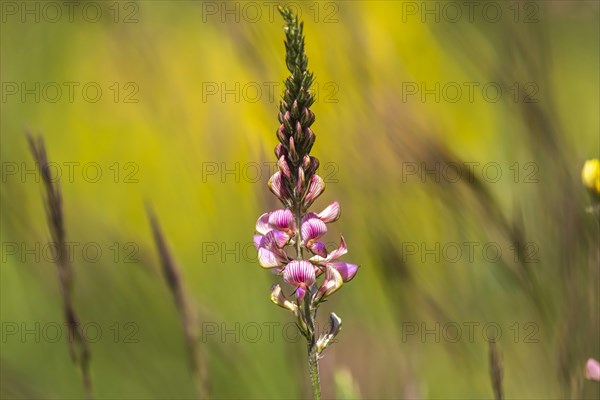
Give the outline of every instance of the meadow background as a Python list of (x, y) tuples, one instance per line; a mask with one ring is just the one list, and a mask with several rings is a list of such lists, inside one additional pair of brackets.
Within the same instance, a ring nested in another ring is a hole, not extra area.
[[(317, 85), (314, 155), (320, 159), (327, 189), (314, 208), (339, 200), (343, 217), (329, 228), (331, 247), (343, 232), (350, 250), (345, 260), (363, 265), (356, 278), (322, 307), (321, 319), (334, 310), (343, 320), (342, 332), (321, 363), (323, 393), (326, 398), (403, 398), (476, 399), (493, 397), (488, 365), (488, 341), (500, 327), (497, 347), (503, 357), (505, 397), (524, 399), (599, 398), (600, 385), (582, 379), (586, 359), (600, 357), (598, 220), (585, 210), (591, 203), (579, 180), (584, 160), (599, 156), (599, 5), (593, 1), (477, 2), (473, 15), (461, 4), (459, 19), (446, 2), (349, 1), (293, 3), (305, 22), (306, 48)], [(151, 202), (177, 261), (197, 320), (198, 346), (204, 357), (212, 398), (286, 399), (309, 396), (305, 344), (288, 329), (292, 316), (269, 303), (269, 287), (278, 278), (259, 268), (251, 242), (256, 217), (278, 206), (266, 185), (274, 160), (279, 95), (286, 75), (282, 22), (270, 2), (200, 2), (194, 1), (78, 2), (71, 19), (64, 5), (59, 16), (43, 2), (3, 2), (0, 37), (1, 111), (1, 315), (0, 394), (2, 398), (82, 398), (80, 373), (68, 356), (65, 334), (53, 341), (63, 317), (56, 268), (47, 252), (48, 233), (41, 185), (23, 130), (44, 134), (50, 158), (60, 170), (68, 241), (74, 242), (75, 306), (83, 323), (89, 327), (93, 388), (96, 398), (143, 399), (194, 398), (195, 392), (177, 311), (161, 271), (144, 205)]]

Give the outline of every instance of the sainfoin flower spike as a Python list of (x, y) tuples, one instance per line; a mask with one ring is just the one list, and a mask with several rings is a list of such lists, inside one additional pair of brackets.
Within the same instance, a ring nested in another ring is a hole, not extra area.
[(272, 302), (292, 313), (296, 319), (298, 328), (307, 341), (309, 368), (314, 398), (320, 399), (320, 385), (318, 361), (325, 349), (331, 344), (341, 329), (341, 319), (333, 312), (330, 316), (330, 328), (319, 337), (315, 325), (318, 307), (330, 296), (355, 277), (360, 266), (338, 260), (349, 251), (342, 235), (338, 249), (328, 250), (322, 239), (328, 232), (328, 225), (338, 220), (340, 216), (340, 204), (335, 200), (318, 213), (309, 211), (310, 207), (325, 191), (325, 182), (318, 174), (319, 160), (309, 154), (317, 138), (311, 127), (316, 118), (310, 108), (315, 100), (310, 89), (313, 82), (313, 75), (308, 69), (308, 60), (304, 48), (303, 24), (288, 8), (278, 8), (286, 23), (285, 30), (286, 65), (291, 75), (285, 80), (283, 96), (280, 102), (276, 135), (279, 142), (275, 148), (277, 170), (268, 180), (268, 187), (284, 207), (262, 214), (256, 222), (254, 242), (258, 252), (258, 261), (261, 267), (269, 269), (282, 277), (289, 292), (288, 297), (284, 293), (285, 289), (278, 284), (272, 286), (270, 298)]

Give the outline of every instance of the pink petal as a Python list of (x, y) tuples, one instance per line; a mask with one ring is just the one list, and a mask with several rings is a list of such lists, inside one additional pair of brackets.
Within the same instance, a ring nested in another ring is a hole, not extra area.
[(271, 230), (264, 236), (262, 238), (260, 242), (259, 247), (265, 248), (272, 251), (276, 248), (282, 248), (290, 240), (290, 236), (284, 232), (275, 230)]
[(304, 201), (306, 207), (309, 207), (312, 203), (315, 200), (322, 194), (325, 188), (325, 184), (323, 180), (320, 176), (315, 174), (311, 176), (306, 195)]
[(322, 285), (319, 289), (319, 297), (324, 297), (328, 296), (332, 294), (340, 288), (343, 284), (344, 280), (340, 273), (335, 269), (331, 267), (327, 268), (326, 276), (325, 280)]
[(336, 221), (340, 216), (340, 207), (338, 202), (334, 201), (320, 213), (319, 212), (318, 216), (322, 221), (326, 223), (330, 223)]
[(339, 248), (334, 250), (328, 255), (327, 260), (330, 261), (337, 259), (342, 256), (346, 254), (348, 252), (347, 247), (342, 234), (341, 237), (340, 244)]
[(268, 187), (279, 199), (283, 201), (288, 200), (289, 196), (288, 192), (283, 183), (282, 176), (281, 172), (277, 171), (273, 176), (271, 176), (268, 182)]
[(295, 227), (295, 222), (294, 217), (292, 213), (289, 209), (278, 209), (280, 210), (273, 211), (270, 215), (268, 221), (269, 225), (273, 228), (281, 230), (294, 229)]
[(319, 218), (317, 214), (313, 212), (307, 212), (303, 217), (301, 223), (303, 224), (309, 220), (315, 218)]
[(275, 253), (262, 247), (258, 249), (258, 261), (260, 266), (264, 268), (272, 268), (280, 266), (283, 264), (279, 258), (275, 254)]
[(260, 246), (263, 236), (261, 235), (254, 235), (254, 245), (257, 250)]
[(301, 287), (298, 287), (295, 293), (297, 298), (299, 302), (302, 302), (305, 296), (306, 292), (306, 290)]
[(600, 381), (600, 363), (596, 360), (591, 358), (587, 360), (585, 372), (585, 377), (589, 380)]
[(318, 218), (311, 218), (304, 222), (301, 227), (301, 232), (302, 240), (306, 243), (319, 238), (326, 234), (327, 230), (325, 223)]
[(263, 235), (267, 234), (272, 228), (269, 225), (269, 217), (271, 213), (266, 213), (261, 215), (257, 221), (256, 226), (256, 232), (257, 232)]
[(344, 282), (347, 282), (353, 279), (357, 272), (359, 267), (358, 265), (342, 262), (334, 262), (329, 264), (331, 266), (337, 270), (340, 274)]
[(327, 257), (327, 252), (326, 248), (325, 243), (321, 242), (314, 242), (306, 246), (313, 252), (312, 253), (324, 258)]
[(282, 144), (280, 143), (278, 143), (275, 149), (275, 154), (278, 159), (282, 156), (285, 155), (285, 150)]
[(311, 263), (305, 260), (294, 260), (287, 264), (284, 271), (284, 280), (289, 283), (296, 286), (300, 286), (307, 287), (311, 285), (315, 282), (316, 278), (315, 274), (314, 267)]

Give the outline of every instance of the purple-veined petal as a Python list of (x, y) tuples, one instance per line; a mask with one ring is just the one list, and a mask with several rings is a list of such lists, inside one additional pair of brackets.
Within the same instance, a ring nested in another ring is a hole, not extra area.
[(323, 180), (320, 176), (315, 174), (311, 176), (308, 186), (307, 192), (304, 201), (306, 207), (309, 207), (312, 203), (315, 200), (322, 194), (325, 188), (325, 184)]
[(264, 236), (262, 238), (260, 242), (259, 247), (268, 249), (272, 251), (276, 248), (282, 248), (289, 240), (290, 236), (286, 233), (281, 231), (275, 230), (271, 230)]
[(318, 218), (311, 218), (304, 222), (301, 227), (301, 234), (303, 242), (306, 244), (313, 240), (317, 239), (323, 236), (327, 232), (327, 228), (324, 222)]
[[(275, 148), (275, 154), (277, 159), (278, 159), (282, 156), (285, 155), (285, 150), (284, 146), (280, 143), (278, 143)], [(281, 127), (280, 128), (281, 130)]]
[(323, 298), (332, 294), (336, 291), (342, 286), (344, 281), (342, 276), (339, 271), (329, 265), (327, 268), (326, 276), (325, 280), (322, 285), (319, 289), (319, 298)]
[(277, 163), (279, 170), (282, 174), (288, 178), (290, 178), (290, 170), (287, 162), (284, 155), (282, 155), (279, 159)]
[(353, 279), (359, 269), (358, 265), (342, 262), (333, 262), (328, 264), (337, 270), (340, 274), (344, 282), (347, 282)]
[(589, 380), (600, 381), (600, 363), (596, 360), (591, 358), (587, 360), (585, 371), (585, 377)]
[(292, 213), (289, 209), (278, 209), (280, 210), (273, 211), (270, 215), (268, 221), (269, 225), (273, 228), (280, 230), (286, 230), (295, 228), (295, 222), (294, 217)]
[(302, 166), (305, 170), (306, 169), (310, 166), (310, 157), (309, 155), (305, 155), (303, 158)]
[(269, 225), (269, 217), (271, 213), (265, 213), (261, 215), (257, 221), (256, 226), (256, 232), (257, 232), (263, 235), (267, 234), (272, 228)]
[(337, 259), (342, 256), (346, 254), (348, 252), (346, 244), (343, 235), (341, 235), (340, 244), (339, 248), (334, 250), (327, 256), (327, 260), (329, 261)]
[(263, 236), (261, 235), (254, 235), (254, 245), (257, 250), (259, 248), (262, 241)]
[(338, 202), (334, 201), (328, 206), (320, 213), (319, 212), (318, 216), (322, 221), (326, 223), (330, 223), (336, 221), (340, 216), (340, 207)]
[(282, 201), (287, 200), (289, 197), (288, 192), (283, 183), (282, 175), (279, 171), (272, 175), (269, 180), (268, 185), (269, 189)]
[(301, 223), (303, 224), (309, 220), (315, 218), (319, 218), (317, 214), (313, 212), (307, 212), (303, 217)]
[(325, 243), (321, 242), (312, 242), (307, 245), (307, 247), (312, 253), (324, 258), (327, 257), (327, 252), (326, 248)]
[(275, 253), (265, 248), (261, 247), (258, 250), (258, 261), (260, 266), (264, 268), (273, 268), (281, 266), (283, 263)]
[(296, 286), (302, 286), (306, 287), (312, 285), (316, 279), (314, 267), (311, 263), (305, 260), (294, 260), (287, 264), (284, 271), (284, 280), (289, 283)]

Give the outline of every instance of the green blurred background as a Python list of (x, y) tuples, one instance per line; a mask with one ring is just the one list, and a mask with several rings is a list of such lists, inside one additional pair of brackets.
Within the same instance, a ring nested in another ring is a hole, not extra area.
[[(320, 159), (327, 189), (314, 207), (319, 210), (333, 200), (341, 202), (342, 218), (328, 229), (332, 247), (342, 232), (350, 248), (345, 260), (363, 265), (357, 276), (321, 308), (322, 326), (331, 310), (342, 318), (344, 329), (321, 363), (323, 393), (326, 398), (492, 398), (487, 339), (500, 327), (497, 348), (503, 355), (505, 397), (524, 399), (599, 398), (599, 384), (582, 379), (586, 359), (600, 357), (598, 225), (579, 176), (584, 161), (599, 155), (599, 5), (593, 1), (476, 2), (471, 12), (460, 2), (349, 1), (292, 3), (304, 19), (307, 51), (317, 84), (314, 155)], [(152, 204), (179, 265), (197, 321), (198, 339), (214, 398), (296, 398), (309, 396), (305, 346), (289, 326), (292, 316), (269, 303), (269, 287), (278, 278), (259, 268), (251, 242), (256, 217), (278, 205), (265, 186), (272, 168), (279, 95), (286, 75), (282, 23), (271, 2), (197, 2), (193, 1), (77, 2), (72, 12), (59, 1), (60, 14), (45, 2), (1, 2), (1, 232), (2, 236), (0, 393), (3, 398), (82, 398), (80, 373), (68, 356), (65, 335), (54, 341), (56, 324), (62, 324), (62, 308), (56, 269), (44, 250), (49, 239), (42, 191), (24, 135), (24, 128), (44, 135), (50, 158), (60, 170), (68, 240), (75, 243), (75, 307), (91, 338), (91, 369), (95, 397), (117, 399), (192, 398), (196, 395), (177, 312), (162, 275), (143, 202)]]

